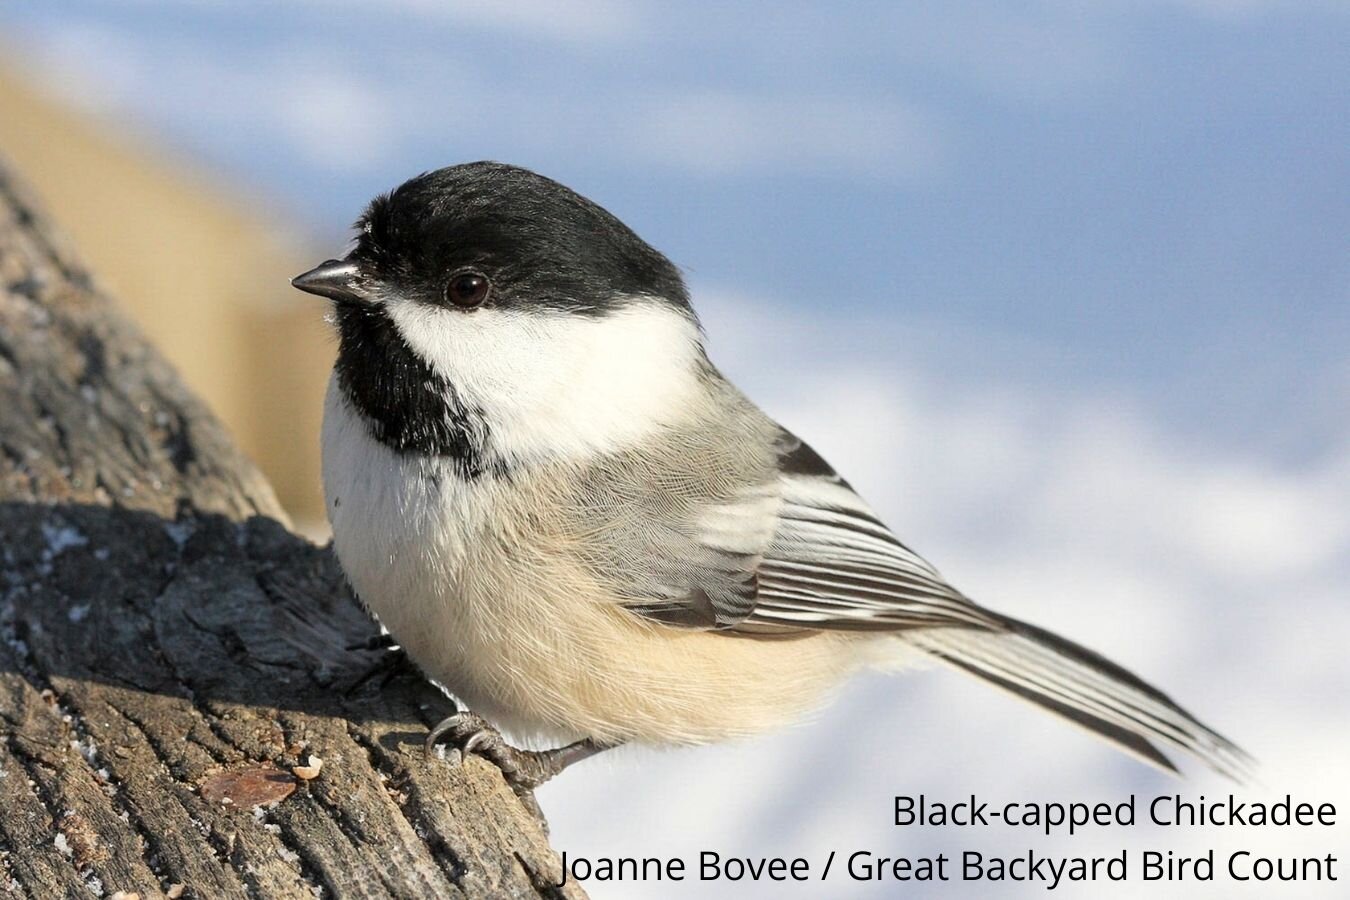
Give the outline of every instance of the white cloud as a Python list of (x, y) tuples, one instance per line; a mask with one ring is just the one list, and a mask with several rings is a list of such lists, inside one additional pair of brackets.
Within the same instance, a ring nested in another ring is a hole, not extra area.
[(37, 47), (43, 87), (96, 115), (123, 125), (133, 117), (161, 128), (193, 123), (199, 131), (190, 137), (208, 141), (213, 153), (228, 157), (228, 148), (270, 146), (276, 152), (285, 151), (311, 170), (344, 174), (377, 170), (388, 164), (408, 136), (409, 99), (374, 79), (364, 78), (328, 54), (304, 51), (258, 58), (199, 53), (195, 47), (167, 44), (145, 45), (123, 30), (85, 24), (73, 24), (54, 32)]
[(300, 157), (320, 170), (339, 172), (369, 171), (388, 161), (397, 146), (400, 136), (384, 95), (369, 84), (327, 64), (300, 70), (297, 77), (274, 85), (258, 101), (257, 110), (271, 119), (270, 126), (284, 135)]
[(1128, 43), (1120, 32), (1079, 4), (1069, 13), (1040, 5), (1005, 6), (980, 4), (953, 6), (896, 5), (888, 34), (898, 41), (898, 53), (942, 70), (946, 77), (976, 85), (987, 94), (1022, 101), (1061, 101), (1092, 93), (1121, 75), (1123, 61), (1129, 58)]
[(517, 0), (513, 2), (495, 2), (491, 0), (455, 0), (451, 2), (436, 0), (393, 0), (392, 5), (432, 16), (441, 15), (490, 27), (582, 43), (607, 42), (635, 38), (642, 32), (645, 12), (641, 5), (627, 0), (584, 0), (562, 3), (545, 0)]
[(846, 97), (760, 95), (711, 91), (676, 94), (647, 101), (626, 134), (639, 155), (665, 165), (715, 175), (762, 173), (767, 171), (830, 172), (885, 179), (906, 180), (931, 175), (941, 160), (941, 143), (935, 123), (918, 109), (895, 102)]
[(190, 45), (145, 42), (126, 30), (94, 25), (72, 25), (51, 33), (38, 47), (50, 84), (69, 98), (106, 117), (142, 116), (157, 125), (192, 126), (194, 139), (222, 158), (254, 153), (259, 145), (285, 149), (298, 163), (315, 170), (342, 175), (383, 173), (418, 146), (443, 147), (432, 163), (462, 155), (547, 160), (555, 169), (566, 159), (602, 159), (631, 166), (658, 165), (700, 175), (724, 176), (789, 172), (834, 175), (878, 181), (909, 181), (931, 177), (942, 167), (943, 143), (938, 125), (918, 109), (896, 101), (842, 96), (798, 96), (791, 92), (688, 91), (609, 84), (588, 95), (560, 98), (495, 81), (461, 55), (434, 55), (419, 47), (370, 72), (311, 44), (283, 53), (210, 54)]
[[(291, 6), (310, 8), (319, 14), (388, 19), (392, 16), (404, 15), (427, 24), (446, 23), (576, 43), (608, 42), (640, 35), (648, 13), (644, 4), (633, 0), (570, 0), (566, 3), (551, 3), (546, 0), (515, 0), (511, 2), (493, 2), (489, 0), (291, 0)], [(129, 0), (109, 0), (118, 5), (146, 8), (187, 6), (201, 10), (213, 10), (234, 16), (275, 10), (277, 4), (266, 0)]]
[(116, 108), (128, 108), (150, 80), (148, 60), (134, 52), (122, 34), (117, 31), (76, 21), (44, 35), (41, 41), (31, 42), (27, 52), (34, 54), (42, 76), (37, 82), (45, 89), (79, 108), (105, 115)]

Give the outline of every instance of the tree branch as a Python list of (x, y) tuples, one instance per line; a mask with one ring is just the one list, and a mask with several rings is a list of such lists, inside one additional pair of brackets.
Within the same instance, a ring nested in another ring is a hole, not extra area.
[[(553, 890), (560, 866), (540, 827), (493, 767), (474, 757), (458, 769), (423, 757), (420, 740), (450, 704), (407, 666), (380, 671), (385, 651), (346, 650), (376, 634), (374, 625), (352, 599), (330, 554), (290, 532), (270, 487), (160, 356), (102, 294), (11, 172), (0, 162), (0, 749), (0, 893), (38, 898), (135, 891), (142, 897), (299, 897), (582, 896), (574, 886)], [(324, 760), (318, 777), (306, 782), (290, 772), (313, 755)]]

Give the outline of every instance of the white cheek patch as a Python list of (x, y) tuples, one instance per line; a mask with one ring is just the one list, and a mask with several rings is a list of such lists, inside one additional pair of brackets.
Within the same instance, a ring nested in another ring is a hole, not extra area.
[(384, 306), (411, 349), (454, 386), (463, 403), (482, 409), (488, 424), (493, 451), (517, 460), (576, 459), (632, 446), (657, 429), (689, 414), (698, 389), (697, 358), (701, 352), (698, 328), (687, 317), (661, 303), (636, 299), (622, 310), (598, 318), (537, 308), (523, 312), (487, 308), (465, 313), (389, 297)]

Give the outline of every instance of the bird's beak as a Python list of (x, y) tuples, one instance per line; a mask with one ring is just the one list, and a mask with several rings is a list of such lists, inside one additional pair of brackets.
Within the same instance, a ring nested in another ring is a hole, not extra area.
[(328, 298), (340, 303), (370, 304), (372, 300), (363, 283), (363, 272), (357, 263), (347, 260), (329, 260), (291, 280), (292, 286), (302, 291)]

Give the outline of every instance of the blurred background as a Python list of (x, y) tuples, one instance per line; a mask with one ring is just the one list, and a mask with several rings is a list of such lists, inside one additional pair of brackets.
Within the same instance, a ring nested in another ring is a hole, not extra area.
[[(324, 540), (317, 470), (319, 401), (333, 350), (318, 303), (289, 289), (288, 277), (345, 249), (351, 222), (370, 197), (423, 170), (484, 157), (519, 163), (561, 180), (612, 210), (684, 269), (708, 329), (712, 358), (775, 415), (833, 461), (907, 540), (977, 600), (1072, 636), (1147, 676), (1263, 759), (1265, 785), (1242, 796), (1294, 795), (1350, 810), (1350, 661), (1350, 124), (1350, 6), (1331, 0), (1180, 0), (911, 4), (577, 2), (178, 2), (60, 2), (0, 5), (0, 150), (34, 183), (99, 275), (261, 462), (298, 524)], [(687, 752), (621, 751), (581, 766), (540, 793), (558, 847), (578, 855), (804, 855), (819, 866), (829, 851), (1113, 854), (1122, 847), (1318, 856), (1345, 848), (1350, 832), (1128, 829), (1050, 840), (1015, 831), (923, 831), (889, 826), (893, 794), (1095, 801), (1176, 791), (1222, 795), (1231, 787), (1197, 770), (1184, 785), (1147, 770), (1066, 727), (953, 674), (858, 678), (814, 723), (750, 743)], [(1237, 886), (1222, 880), (1209, 886), (1097, 885), (1075, 896), (1338, 896), (1339, 885)], [(821, 896), (820, 886), (684, 884), (589, 885), (594, 897)], [(909, 896), (1041, 896), (1043, 884), (906, 886)], [(832, 882), (831, 896), (895, 896), (896, 885)]]

